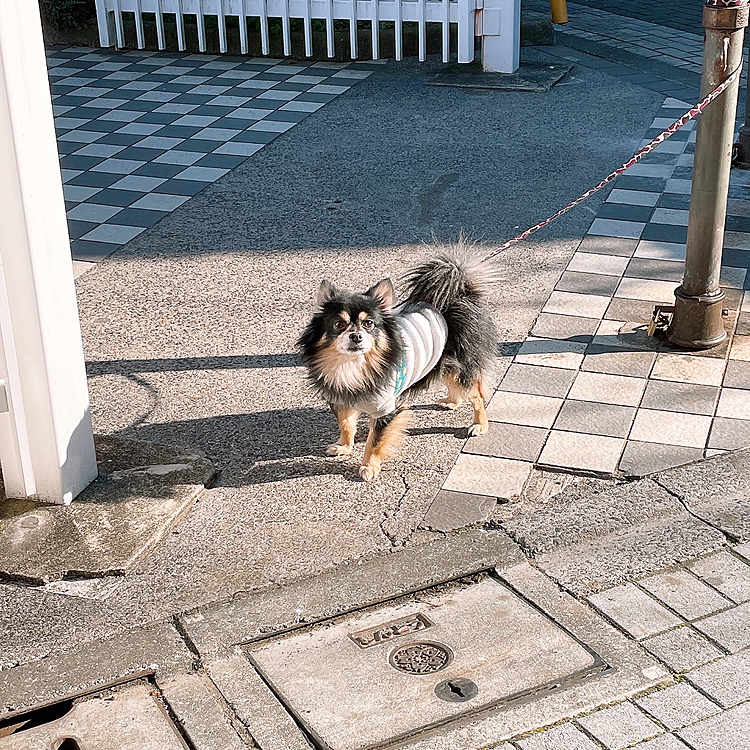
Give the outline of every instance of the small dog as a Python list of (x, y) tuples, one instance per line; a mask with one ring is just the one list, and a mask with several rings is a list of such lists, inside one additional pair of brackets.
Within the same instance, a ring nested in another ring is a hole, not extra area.
[(317, 293), (318, 309), (296, 343), (313, 388), (327, 401), (338, 420), (340, 439), (326, 451), (329, 456), (348, 456), (352, 452), (359, 413), (370, 416), (370, 429), (359, 474), (366, 482), (378, 476), (382, 462), (400, 440), (406, 430), (407, 399), (440, 379), (448, 387), (448, 397), (440, 402), (445, 408), (456, 409), (467, 397), (474, 409), (474, 420), (468, 431), (469, 436), (482, 435), (488, 430), (484, 376), (496, 355), (498, 336), (485, 302), (487, 288), (494, 280), (493, 269), (460, 246), (422, 264), (407, 274), (407, 299), (394, 307), (394, 287), (387, 277), (363, 293), (340, 292), (329, 280), (322, 281)]

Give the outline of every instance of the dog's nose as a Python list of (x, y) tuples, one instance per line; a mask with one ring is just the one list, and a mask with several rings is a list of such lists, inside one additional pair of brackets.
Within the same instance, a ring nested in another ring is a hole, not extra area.
[(350, 340), (354, 343), (358, 344), (362, 342), (363, 337), (361, 333), (357, 332), (353, 332), (351, 333), (350, 334)]

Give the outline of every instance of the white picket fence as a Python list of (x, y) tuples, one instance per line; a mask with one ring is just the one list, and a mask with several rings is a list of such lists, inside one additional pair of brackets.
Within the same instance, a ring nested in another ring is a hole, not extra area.
[(400, 61), (403, 56), (403, 22), (415, 22), (418, 26), (418, 54), (420, 62), (426, 59), (427, 23), (437, 23), (442, 25), (442, 60), (448, 62), (450, 58), (451, 25), (457, 25), (457, 56), (460, 63), (474, 61), (475, 19), (477, 0), (96, 0), (101, 46), (125, 46), (123, 12), (134, 14), (137, 45), (142, 50), (145, 46), (143, 14), (154, 14), (158, 48), (165, 49), (165, 15), (175, 16), (178, 49), (186, 50), (185, 16), (196, 15), (199, 51), (206, 52), (206, 16), (213, 16), (217, 18), (220, 52), (227, 52), (227, 17), (237, 17), (239, 24), (239, 40), (242, 54), (248, 54), (248, 19), (259, 18), (262, 54), (269, 55), (269, 18), (281, 19), (284, 56), (291, 56), (292, 50), (290, 19), (303, 20), (305, 56), (313, 56), (313, 20), (324, 20), (326, 29), (326, 52), (329, 59), (335, 56), (334, 20), (349, 21), (349, 42), (352, 60), (359, 57), (357, 27), (359, 21), (371, 21), (372, 59), (380, 59), (380, 22), (389, 21), (395, 24), (395, 58)]

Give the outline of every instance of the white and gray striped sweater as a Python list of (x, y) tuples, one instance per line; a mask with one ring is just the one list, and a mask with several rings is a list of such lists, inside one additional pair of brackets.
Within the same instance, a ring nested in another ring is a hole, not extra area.
[(385, 387), (373, 394), (371, 398), (356, 405), (356, 409), (373, 417), (382, 417), (395, 411), (398, 396), (429, 373), (435, 367), (443, 352), (447, 338), (447, 325), (442, 315), (432, 305), (422, 304), (404, 310), (403, 306), (396, 309), (396, 320), (402, 336), (404, 347), (404, 353), (398, 369)]

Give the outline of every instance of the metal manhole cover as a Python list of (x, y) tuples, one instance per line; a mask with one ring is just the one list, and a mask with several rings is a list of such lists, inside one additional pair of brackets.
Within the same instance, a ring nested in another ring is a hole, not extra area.
[(435, 673), (447, 667), (452, 660), (453, 654), (448, 647), (437, 643), (427, 642), (422, 642), (401, 647), (394, 650), (389, 657), (390, 664), (396, 669), (406, 673), (419, 675)]
[(245, 651), (257, 670), (320, 750), (371, 750), (398, 744), (412, 734), (481, 712), (498, 709), (518, 700), (528, 700), (607, 669), (607, 665), (592, 651), (535, 606), (493, 576), (486, 574), (456, 581), (285, 634), (245, 645)]

